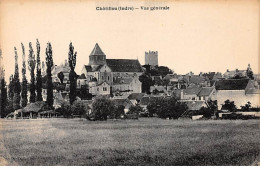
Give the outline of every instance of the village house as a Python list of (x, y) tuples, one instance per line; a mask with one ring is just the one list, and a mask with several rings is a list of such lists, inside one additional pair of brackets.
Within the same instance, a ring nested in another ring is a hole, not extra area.
[(238, 109), (240, 106), (244, 106), (248, 101), (251, 102), (252, 107), (259, 107), (260, 105), (259, 85), (252, 80), (248, 79), (224, 79), (222, 80), (216, 81), (215, 86), (216, 90), (216, 94), (214, 96), (213, 94), (213, 99), (218, 101), (218, 108), (221, 109), (222, 105), (228, 98), (230, 101), (234, 101), (234, 102)]
[(133, 104), (134, 105), (138, 104), (138, 102), (139, 104), (142, 98), (143, 98), (145, 94), (143, 93), (131, 93), (128, 97), (128, 98)]

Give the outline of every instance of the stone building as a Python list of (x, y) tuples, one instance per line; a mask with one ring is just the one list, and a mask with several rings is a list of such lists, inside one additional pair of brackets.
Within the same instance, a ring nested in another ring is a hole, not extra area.
[(149, 49), (149, 52), (145, 52), (145, 65), (158, 66), (158, 51), (150, 51)]
[[(134, 92), (141, 92), (141, 83), (137, 77), (139, 77), (143, 72), (143, 71), (142, 67), (138, 60), (130, 59), (107, 59), (106, 56), (97, 43), (96, 44), (89, 56), (89, 64), (83, 66), (81, 73), (85, 75), (87, 81), (91, 87), (97, 86), (105, 82), (108, 85), (112, 88), (112, 92), (118, 91), (118, 79), (121, 78), (127, 79), (128, 80), (125, 80), (129, 82), (128, 87), (127, 85), (126, 87), (124, 83), (121, 84), (121, 88), (124, 87), (124, 90), (129, 88), (129, 90), (133, 89)], [(94, 94), (96, 93), (92, 90), (90, 90)], [(136, 82), (138, 83), (132, 83), (132, 81)], [(93, 82), (94, 80), (95, 84), (91, 82)], [(119, 89), (120, 91), (120, 86)], [(101, 92), (96, 92), (99, 93)]]

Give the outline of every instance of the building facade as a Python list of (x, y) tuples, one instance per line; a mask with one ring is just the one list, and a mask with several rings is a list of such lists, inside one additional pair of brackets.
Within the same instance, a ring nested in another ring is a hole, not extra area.
[(145, 65), (158, 66), (158, 51), (150, 51), (149, 49), (149, 52), (145, 52)]

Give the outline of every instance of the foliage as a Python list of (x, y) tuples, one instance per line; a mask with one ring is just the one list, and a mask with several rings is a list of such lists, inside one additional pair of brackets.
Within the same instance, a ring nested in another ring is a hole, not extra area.
[(42, 95), (42, 82), (41, 67), (40, 52), (40, 44), (38, 40), (38, 38), (36, 44), (37, 53), (37, 57), (36, 61), (37, 65), (36, 72), (36, 88), (37, 96), (36, 100), (38, 101), (42, 101), (43, 100)]
[(139, 80), (142, 84), (142, 93), (145, 93), (150, 94), (150, 86), (153, 86), (154, 84), (154, 83), (151, 77), (147, 74), (142, 74), (144, 75), (139, 76)]
[(7, 92), (6, 83), (4, 77), (1, 79), (1, 83), (0, 87), (1, 85), (0, 91), (1, 89), (0, 102), (0, 118), (2, 118), (6, 116), (7, 114), (7, 110), (6, 112), (8, 102), (7, 97)]
[(93, 111), (94, 119), (97, 120), (107, 120), (107, 117), (113, 115), (114, 110), (115, 112), (115, 107), (114, 103), (110, 100), (104, 97), (99, 97), (101, 98), (96, 98), (94, 101), (92, 107), (93, 105)]
[(13, 75), (11, 75), (9, 79), (8, 92), (8, 107), (7, 105), (8, 112), (12, 112), (14, 109), (13, 108), (13, 104), (14, 90), (14, 86)]
[(235, 103), (234, 105), (234, 101), (229, 101), (231, 100), (227, 99), (222, 106), (221, 110), (227, 110), (231, 112), (235, 112), (236, 110), (237, 109)]
[(138, 105), (134, 105), (136, 106), (131, 106), (129, 109), (128, 115), (129, 114), (135, 114), (139, 115), (139, 114), (142, 110), (142, 108)]
[(23, 55), (22, 56), (22, 83), (21, 96), (22, 100), (21, 102), (21, 106), (24, 107), (26, 106), (28, 102), (27, 93), (27, 84), (28, 84), (26, 76), (26, 68), (25, 55), (25, 51), (23, 43), (21, 43)]
[(117, 118), (121, 118), (121, 116), (125, 114), (124, 109), (126, 108), (122, 105), (118, 105), (120, 106), (117, 106), (114, 112), (114, 118), (119, 119)]
[(55, 111), (61, 113), (59, 114), (63, 114), (63, 117), (67, 118), (65, 117), (70, 117), (71, 115), (71, 111), (72, 113), (71, 109), (71, 105), (67, 102), (62, 102), (61, 107), (55, 110)]
[(60, 80), (61, 84), (63, 84), (64, 76), (63, 72), (59, 72), (58, 75), (57, 75)]
[(148, 104), (147, 108), (149, 112), (150, 115), (156, 114), (161, 118), (178, 119), (188, 108), (186, 104), (184, 103), (179, 102), (176, 97), (171, 97), (169, 98), (159, 98), (154, 100)]
[(47, 67), (46, 72), (47, 76), (47, 80), (46, 84), (47, 82), (46, 88), (47, 86), (47, 104), (52, 107), (53, 105), (53, 90), (52, 75), (51, 71), (53, 64), (52, 47), (50, 42), (47, 43), (46, 54), (46, 65)]
[(71, 107), (71, 111), (73, 114), (74, 115), (79, 115), (80, 117), (85, 116), (86, 116), (87, 111), (88, 107), (84, 104), (83, 103), (82, 101), (75, 101)]
[(21, 88), (19, 76), (18, 60), (17, 50), (15, 46), (14, 50), (15, 54), (15, 71), (13, 81), (14, 89), (13, 87), (14, 91), (13, 103), (13, 107), (15, 110), (20, 108), (20, 104), (21, 96), (20, 98)]
[(74, 47), (71, 42), (69, 46), (68, 60), (69, 62), (70, 69), (71, 69), (69, 74), (70, 86), (70, 91), (69, 95), (70, 99), (70, 104), (74, 104), (73, 103), (76, 99), (76, 85), (77, 75), (74, 70), (76, 65), (76, 60), (77, 52), (74, 52)]
[(212, 114), (213, 116), (215, 112), (216, 114), (218, 109), (217, 100), (208, 100), (206, 103), (207, 107), (203, 107), (199, 110), (199, 114), (202, 114), (204, 118), (211, 118)]
[(253, 74), (254, 76), (253, 72), (250, 67), (248, 67), (246, 72), (248, 77), (253, 80), (254, 78), (254, 77)]
[(241, 110), (244, 111), (250, 111), (251, 107), (251, 102), (248, 101), (245, 105), (246, 106), (241, 106)]
[(30, 41), (29, 46), (29, 53), (28, 62), (28, 66), (30, 73), (31, 78), (30, 87), (30, 102), (32, 103), (36, 101), (35, 85), (35, 73), (34, 75), (36, 60), (35, 62), (35, 57), (34, 52), (32, 47), (32, 43)]

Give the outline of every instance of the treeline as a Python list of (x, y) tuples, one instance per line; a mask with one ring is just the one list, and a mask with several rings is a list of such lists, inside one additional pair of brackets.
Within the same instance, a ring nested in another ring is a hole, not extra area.
[[(25, 56), (25, 48), (23, 43), (21, 43), (22, 53), (22, 81), (20, 81), (19, 74), (19, 69), (17, 48), (15, 46), (14, 49), (15, 69), (13, 74), (9, 77), (9, 85), (7, 85), (4, 74), (1, 80), (0, 87), (1, 92), (0, 97), (0, 116), (1, 118), (5, 117), (9, 113), (21, 108), (26, 107), (28, 103), (32, 103), (43, 100), (42, 92), (43, 88), (43, 79), (42, 75), (44, 70), (42, 70), (40, 53), (41, 46), (37, 38), (36, 43), (36, 57), (31, 41), (29, 44), (29, 52), (27, 62)], [(45, 52), (46, 76), (46, 82), (45, 86), (47, 91), (47, 98), (46, 102), (49, 108), (49, 109), (53, 109), (54, 96), (53, 95), (53, 88), (52, 75), (51, 71), (54, 64), (53, 61), (53, 53), (52, 46), (50, 42), (48, 42)], [(77, 52), (74, 51), (74, 47), (70, 41), (69, 48), (68, 57), (70, 69), (69, 79), (70, 81), (70, 93), (69, 91), (70, 105), (76, 100), (76, 75), (75, 71), (76, 61)], [(28, 68), (30, 76), (30, 81), (29, 83), (26, 77), (27, 70), (26, 63), (28, 64)], [(29, 101), (28, 98), (28, 93), (29, 95)]]

